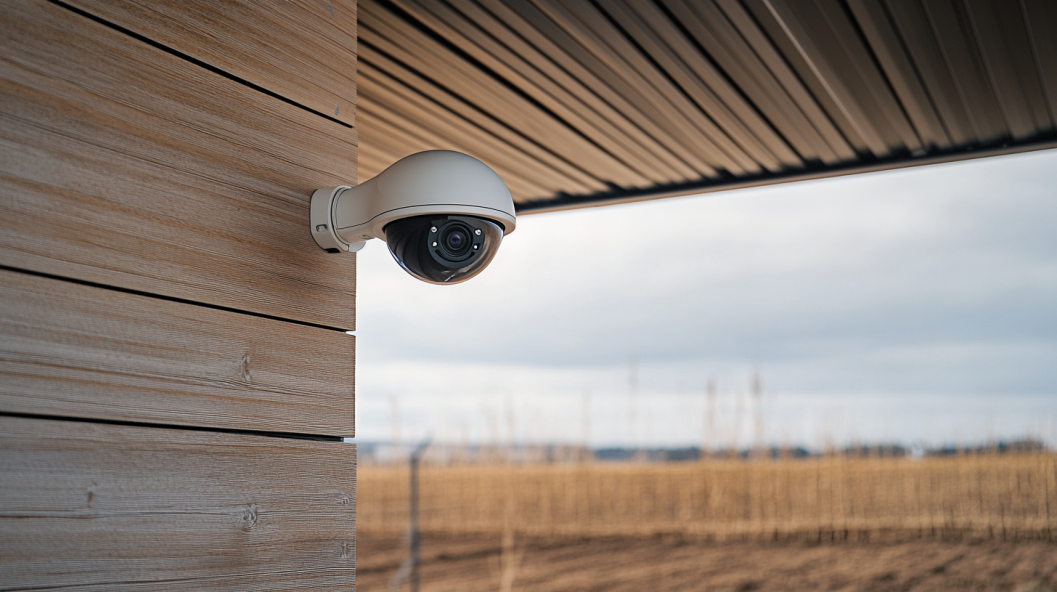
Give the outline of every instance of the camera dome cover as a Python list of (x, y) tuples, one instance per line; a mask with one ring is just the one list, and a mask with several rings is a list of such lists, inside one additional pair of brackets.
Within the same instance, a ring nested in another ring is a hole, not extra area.
[(406, 218), (392, 222), (385, 226), (385, 241), (393, 257), (402, 268), (416, 278), (429, 283), (445, 285), (463, 282), (479, 274), (490, 262), (497, 252), (503, 236), (503, 229), (496, 223), (479, 217), (423, 215)]

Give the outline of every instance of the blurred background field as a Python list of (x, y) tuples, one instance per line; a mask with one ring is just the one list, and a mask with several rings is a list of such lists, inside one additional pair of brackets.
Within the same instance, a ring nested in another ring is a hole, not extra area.
[(378, 244), (360, 251), (357, 337), (358, 591), (386, 590), (408, 552), (408, 454), (413, 444), (433, 436), (419, 475), (422, 591), (680, 590), (1047, 591), (1057, 582), (1057, 232), (1057, 150), (1033, 154), (591, 210), (523, 217), (490, 268), (471, 283), (435, 289), (407, 277)]
[[(699, 590), (741, 592), (779, 590), (1001, 590), (1013, 592), (1057, 591), (1057, 454), (1032, 441), (1015, 445), (968, 450), (904, 451), (891, 447), (794, 456), (794, 451), (725, 453), (681, 461), (656, 461), (660, 451), (628, 451), (630, 460), (597, 462), (594, 452), (579, 448), (546, 448), (516, 451), (489, 448), (468, 452), (439, 446), (419, 471), (422, 591)], [(362, 591), (408, 589), (392, 585), (392, 576), (406, 558), (410, 475), (407, 463), (373, 461), (370, 449), (358, 471), (358, 589)]]
[[(691, 462), (588, 462), (445, 464), (426, 464), (420, 471), (420, 529), (433, 533), (518, 533), (549, 536), (676, 535), (705, 540), (755, 539), (772, 540), (904, 540), (915, 538), (954, 540), (1052, 540), (1057, 533), (1057, 454), (1039, 449), (1032, 451), (963, 453), (919, 458), (834, 454), (798, 459), (787, 458), (738, 460), (708, 458)], [(364, 465), (358, 471), (358, 531), (398, 534), (408, 525), (408, 475), (406, 464)]]

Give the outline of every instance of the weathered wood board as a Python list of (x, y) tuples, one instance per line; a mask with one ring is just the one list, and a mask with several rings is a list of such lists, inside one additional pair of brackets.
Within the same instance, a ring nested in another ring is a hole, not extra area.
[(306, 107), (351, 125), (355, 124), (357, 24), (357, 6), (355, 0), (293, 1), (283, 0), (248, 0), (232, 2), (197, 0), (178, 2), (161, 2), (141, 0), (64, 0), (64, 2), (291, 100)]
[(352, 590), (355, 571), (355, 445), (253, 436), (0, 417), (0, 588), (13, 590), (75, 587), (79, 590)]
[(354, 436), (354, 382), (355, 338), (340, 332), (13, 272), (0, 270), (0, 412), (101, 419), (232, 429), (340, 436)]
[(355, 256), (331, 256), (315, 246), (307, 227), (309, 194), (316, 188), (356, 181), (356, 134), (353, 130), (210, 71), (55, 4), (39, 0), (4, 0), (0, 5), (4, 33), (0, 38), (0, 264), (342, 329), (354, 328)]
[(355, 82), (356, 2), (120, 2), (0, 0), (0, 302), (0, 589), (169, 590), (350, 590), (355, 584), (355, 445), (291, 436), (354, 436), (354, 338), (343, 331), (354, 328), (355, 256), (331, 256), (315, 246), (308, 229), (308, 198), (314, 189), (356, 180)]

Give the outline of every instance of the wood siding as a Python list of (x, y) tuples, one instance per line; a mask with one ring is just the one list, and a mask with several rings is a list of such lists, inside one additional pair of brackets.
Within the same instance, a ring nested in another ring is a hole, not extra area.
[(8, 271), (0, 270), (0, 387), (0, 411), (31, 414), (260, 431), (351, 436), (354, 430), (353, 380), (354, 338), (341, 332), (293, 324)]
[(4, 13), (6, 34), (0, 38), (0, 110), (0, 147), (4, 173), (0, 178), (0, 264), (344, 329), (354, 329), (355, 257), (332, 257), (316, 246), (308, 230), (308, 198), (314, 189), (348, 182), (356, 177), (356, 132), (195, 65), (52, 3), (9, 3)]
[(251, 436), (0, 417), (0, 583), (2, 589), (155, 590), (350, 590), (354, 568), (355, 450), (351, 445)]
[(310, 1), (264, 2), (161, 2), (142, 0), (64, 0), (68, 4), (267, 90), (306, 108), (351, 125), (355, 125), (357, 16), (355, 2)]
[(0, 0), (0, 269), (0, 589), (352, 590), (355, 582), (355, 446), (341, 441), (354, 433), (355, 325), (356, 256), (327, 254), (314, 244), (308, 228), (309, 197), (315, 188), (356, 182), (356, 0), (309, 3), (278, 0), (123, 2)]

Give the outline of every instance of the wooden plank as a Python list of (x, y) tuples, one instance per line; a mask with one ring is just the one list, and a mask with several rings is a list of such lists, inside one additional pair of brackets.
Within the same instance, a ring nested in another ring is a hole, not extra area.
[(479, 8), (472, 2), (465, 0), (452, 0), (453, 5), (487, 31), (495, 29), (496, 25), (511, 32), (502, 38), (519, 54), (532, 58), (532, 62), (545, 76), (588, 103), (598, 113), (606, 115), (611, 111), (617, 114), (611, 120), (647, 148), (658, 147), (653, 151), (666, 161), (669, 167), (677, 169), (683, 178), (693, 179), (716, 176), (716, 171), (668, 131), (664, 115), (649, 107), (647, 102), (634, 88), (622, 86), (623, 82), (608, 74), (605, 67), (588, 53), (578, 52), (574, 55), (568, 53), (569, 48), (577, 48), (564, 32), (529, 3), (505, 3), (498, 0), (484, 0)]
[(392, 133), (383, 129), (396, 127), (415, 132), (413, 139), (399, 141), (408, 154), (435, 148), (459, 150), (483, 161), (497, 172), (515, 195), (513, 185), (518, 184), (524, 192), (521, 198), (550, 196), (573, 185), (572, 181), (536, 161), (446, 110), (412, 92), (401, 92), (407, 89), (395, 83), (390, 87), (380, 75), (371, 85), (369, 93), (363, 93), (363, 103), (373, 115), (361, 131), (382, 143)]
[(604, 63), (582, 47), (578, 42), (529, 2), (504, 2), (500, 0), (481, 0), (480, 4), (528, 42), (539, 48), (561, 68), (586, 85), (601, 99), (608, 102), (627, 117), (633, 125), (638, 126), (666, 148), (675, 153), (682, 162), (691, 167), (692, 178), (711, 178), (719, 175), (710, 158), (706, 158), (680, 130), (673, 130), (668, 114), (656, 107), (636, 88), (616, 76)]
[(467, 1), (449, 3), (441, 0), (396, 0), (400, 6), (435, 31), (543, 105), (597, 143), (608, 146), (614, 155), (644, 177), (655, 183), (685, 180), (685, 176), (669, 164), (675, 157), (636, 127), (629, 124), (626, 117), (596, 97), (580, 82), (553, 64), (542, 52), (516, 35), (477, 4)]
[(495, 118), (519, 133), (540, 143), (556, 154), (592, 173), (602, 180), (625, 186), (641, 185), (649, 182), (614, 157), (602, 147), (596, 145), (522, 96), (435, 40), (423, 34), (398, 17), (373, 4), (364, 4), (362, 8), (363, 20), (360, 32), (366, 57), (368, 47), (373, 46), (421, 73), (434, 79), (480, 112), (479, 116)]
[(543, 194), (587, 188), (577, 181), (490, 133), (472, 120), (461, 116), (407, 85), (368, 65), (360, 73), (367, 83), (364, 95), (366, 101), (371, 102), (376, 112), (380, 109), (393, 114), (389, 119), (409, 121), (424, 136), (449, 140), (466, 146), (468, 150), (481, 153), (478, 158), (484, 156), (496, 162), (505, 161), (511, 165), (510, 172), (538, 186)]
[[(628, 85), (636, 88), (648, 98), (653, 108), (663, 112), (676, 129), (688, 132), (690, 141), (700, 151), (711, 154), (721, 151), (726, 158), (712, 156), (729, 172), (735, 174), (758, 173), (761, 169), (761, 163), (774, 164), (774, 157), (751, 136), (742, 137), (730, 132), (730, 127), (744, 127), (730, 119), (726, 109), (706, 115), (702, 108), (717, 108), (720, 104), (712, 97), (692, 96), (706, 105), (696, 104), (674, 83), (647, 58), (618, 27), (626, 24), (607, 20), (607, 13), (618, 7), (602, 5), (598, 7), (586, 1), (570, 0), (539, 0), (538, 5), (551, 20), (557, 23)], [(656, 47), (643, 47), (646, 52), (657, 51)], [(722, 130), (713, 120), (727, 124)], [(676, 81), (685, 85), (686, 80)]]
[(697, 154), (704, 155), (709, 165), (736, 175), (759, 172), (760, 165), (710, 120), (642, 56), (614, 26), (590, 3), (563, 3), (556, 0), (540, 0), (536, 6), (551, 21), (558, 24), (576, 45), (565, 48), (586, 66), (589, 62), (583, 58), (602, 64), (599, 74), (614, 88), (633, 89), (643, 97), (647, 110), (656, 111), (668, 124), (670, 133), (678, 137)]
[(361, 181), (367, 180), (378, 174), (405, 155), (400, 146), (392, 142), (385, 142), (387, 139), (371, 134), (368, 146), (363, 155), (358, 161), (358, 168)]
[(491, 157), (494, 153), (481, 151), (482, 144), (470, 144), (437, 135), (429, 131), (433, 126), (423, 126), (402, 117), (403, 113), (395, 113), (386, 109), (382, 103), (371, 101), (365, 94), (360, 109), (365, 113), (369, 113), (370, 117), (364, 120), (362, 129), (372, 140), (368, 147), (383, 146), (389, 147), (388, 151), (398, 153), (397, 160), (419, 151), (433, 149), (447, 149), (461, 151), (477, 158), (488, 165), (500, 176), (516, 203), (522, 200), (540, 196), (548, 197), (554, 194), (557, 190), (546, 190), (535, 183), (521, 176), (525, 167), (513, 162), (511, 166), (503, 166), (496, 163), (501, 161)]
[(356, 131), (233, 81), (43, 0), (5, 1), (0, 6), (5, 32), (0, 38), (0, 264), (339, 328), (354, 327), (355, 256), (330, 256), (316, 246), (307, 229), (309, 195), (315, 189), (356, 180)]
[[(504, 56), (525, 62), (512, 61), (514, 69), (531, 79), (543, 89), (557, 98), (568, 97), (569, 103), (582, 101), (587, 108), (605, 120), (600, 127), (611, 125), (631, 139), (630, 149), (644, 154), (638, 157), (642, 164), (653, 168), (652, 175), (666, 175), (659, 181), (696, 179), (700, 175), (674, 152), (669, 143), (662, 141), (666, 137), (625, 99), (607, 87), (587, 69), (570, 59), (562, 60), (564, 54), (550, 40), (534, 29), (530, 29), (524, 38), (515, 32), (512, 22), (520, 22), (520, 18), (502, 4), (494, 5), (495, 15), (471, 0), (450, 0), (451, 6), (482, 31), (492, 33), (510, 52), (494, 49), (481, 42), (485, 51), (500, 58)], [(423, 0), (431, 5), (443, 5), (438, 0)], [(505, 10), (506, 21), (499, 19)], [(481, 40), (487, 40), (486, 36), (480, 35)], [(585, 116), (596, 122), (595, 117)]]
[(475, 106), (461, 97), (436, 84), (428, 78), (392, 59), (381, 51), (376, 51), (365, 43), (362, 47), (360, 67), (362, 72), (370, 70), (397, 81), (403, 85), (416, 90), (448, 110), (469, 121), (473, 121), (486, 131), (529, 155), (577, 180), (592, 191), (603, 191), (607, 186), (583, 168), (580, 163), (571, 162), (550, 150), (550, 146), (542, 145), (529, 135), (520, 132), (501, 120), (487, 116)]
[(80, 590), (352, 590), (355, 576), (355, 444), (7, 417), (0, 417), (0, 571), (3, 589), (17, 590), (75, 587)]
[(69, 4), (259, 86), (313, 110), (351, 125), (355, 125), (357, 24), (357, 0), (330, 0), (323, 2), (268, 0), (243, 0), (224, 2), (193, 0), (161, 2), (147, 0), (63, 0)]
[(33, 414), (234, 429), (340, 436), (354, 436), (354, 337), (335, 331), (88, 286), (0, 269), (0, 412)]

